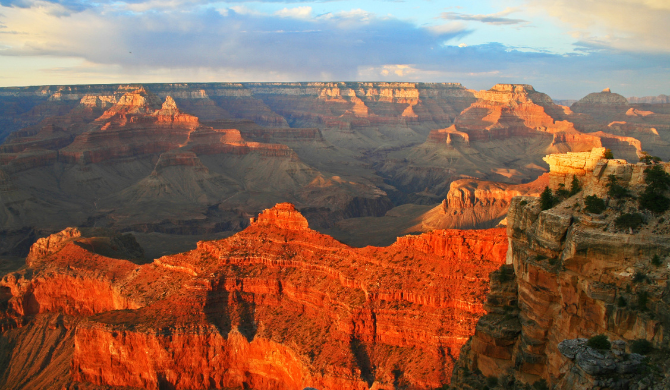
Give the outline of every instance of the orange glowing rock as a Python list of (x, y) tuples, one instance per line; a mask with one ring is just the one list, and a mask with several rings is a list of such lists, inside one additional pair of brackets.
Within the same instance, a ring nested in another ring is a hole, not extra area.
[[(168, 386), (177, 389), (202, 389), (247, 386), (257, 389), (301, 389), (305, 387), (349, 389), (392, 388), (394, 383), (418, 389), (434, 388), (449, 381), (454, 361), (464, 343), (474, 332), (476, 322), (482, 314), (489, 273), (506, 261), (507, 241), (504, 229), (476, 230), (440, 230), (416, 236), (401, 237), (390, 247), (352, 248), (309, 228), (306, 219), (288, 202), (262, 212), (247, 229), (225, 240), (200, 242), (194, 251), (160, 258), (145, 266), (101, 255), (93, 250), (102, 246), (99, 238), (84, 237), (72, 229), (38, 242), (31, 252), (32, 273), (10, 274), (1, 284), (11, 291), (6, 318), (11, 314), (19, 323), (23, 315), (57, 312), (90, 317), (76, 326), (71, 364), (71, 380), (103, 385), (156, 389)], [(117, 245), (117, 253), (129, 252)]]

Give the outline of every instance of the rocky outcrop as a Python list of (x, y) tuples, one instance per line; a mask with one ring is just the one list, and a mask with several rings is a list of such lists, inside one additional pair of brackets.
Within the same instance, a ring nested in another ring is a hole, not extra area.
[(449, 381), (452, 364), (465, 340), (471, 335), (482, 308), (490, 271), (500, 266), (508, 249), (504, 230), (476, 231), (439, 231), (419, 236), (402, 237), (390, 247), (351, 248), (308, 228), (306, 219), (290, 204), (280, 204), (253, 219), (249, 228), (228, 239), (198, 243), (197, 249), (186, 253), (162, 257), (147, 265), (100, 255), (91, 251), (96, 245), (79, 230), (70, 229), (38, 242), (31, 251), (31, 266), (26, 272), (9, 274), (1, 283), (6, 317), (31, 324), (29, 314), (63, 313), (87, 320), (67, 320), (74, 337), (74, 348), (58, 359), (69, 367), (69, 385), (127, 386), (151, 389), (170, 387), (177, 389), (223, 388), (247, 386), (259, 389), (301, 389), (305, 387), (355, 389), (406, 387), (416, 389), (434, 388)]
[(644, 184), (644, 170), (649, 167), (644, 163), (630, 164), (620, 159), (603, 159), (604, 148), (594, 148), (591, 152), (587, 152), (547, 155), (544, 160), (550, 165), (549, 184), (550, 189), (556, 190), (562, 185), (566, 188), (570, 188), (573, 177), (577, 178), (585, 189), (586, 195), (596, 195), (602, 197), (607, 197), (607, 186), (610, 175), (615, 175), (621, 184), (638, 188)]
[(251, 225), (256, 224), (260, 226), (273, 226), (281, 229), (294, 230), (304, 230), (308, 228), (308, 222), (295, 208), (291, 203), (281, 203), (272, 208), (266, 210), (255, 218), (251, 218)]
[(461, 179), (452, 182), (448, 193), (441, 205), (436, 207), (421, 217), (422, 230), (453, 228), (466, 229), (473, 228), (478, 229), (495, 227), (504, 219), (513, 197), (520, 196), (538, 196), (549, 183), (549, 174), (544, 174), (536, 180), (529, 183), (516, 185), (471, 179)]
[[(666, 293), (668, 239), (667, 213), (656, 215), (642, 211), (646, 222), (634, 228), (623, 228), (615, 221), (627, 212), (637, 212), (637, 200), (609, 200), (609, 206), (602, 214), (590, 214), (585, 210), (584, 197), (591, 194), (606, 198), (605, 179), (611, 174), (635, 195), (644, 188), (644, 164), (634, 165), (619, 161), (598, 159), (596, 151), (591, 157), (588, 153), (548, 157), (551, 168), (550, 179), (553, 183), (570, 169), (572, 174), (583, 173), (584, 190), (552, 208), (542, 211), (538, 198), (518, 197), (513, 199), (509, 210), (507, 232), (510, 244), (506, 262), (513, 265), (519, 306), (508, 311), (509, 321), (518, 321), (519, 326), (510, 326), (510, 332), (502, 332), (488, 325), (495, 308), (487, 307), (489, 314), (482, 319), (455, 372), (459, 382), (474, 383), (483, 376), (471, 374), (479, 369), (483, 375), (497, 377), (503, 383), (532, 383), (541, 380), (556, 388), (642, 388), (655, 381), (662, 388), (667, 382), (667, 355), (659, 352), (656, 356), (652, 350), (667, 348), (668, 313), (670, 309), (664, 297)], [(573, 349), (566, 346), (574, 339), (591, 337), (604, 334), (616, 347), (641, 340), (648, 342), (651, 366), (657, 366), (656, 371), (634, 370), (640, 359), (630, 354), (626, 361), (623, 354), (631, 350), (595, 353), (578, 342)], [(491, 285), (491, 296), (499, 300), (500, 291), (513, 291)]]
[(558, 385), (560, 388), (583, 389), (590, 389), (598, 387), (605, 388), (630, 388), (634, 386), (634, 381), (641, 371), (645, 369), (644, 356), (637, 353), (626, 353), (631, 349), (624, 340), (617, 340), (612, 343), (611, 350), (602, 350), (588, 346), (588, 339), (581, 338), (579, 339), (565, 340), (558, 344), (558, 349), (563, 356), (574, 362), (568, 370), (565, 376)]
[(515, 363), (513, 359), (522, 327), (519, 319), (518, 292), (513, 266), (508, 264), (491, 273), (489, 293), (484, 307), (487, 313), (478, 322), (473, 337), (465, 344), (453, 373), (452, 382), (456, 387), (464, 383), (471, 383), (473, 379), (470, 372), (479, 370), (484, 377), (496, 377), (514, 368)]
[(578, 113), (587, 114), (598, 121), (605, 121), (609, 118), (615, 117), (626, 113), (629, 108), (629, 103), (627, 99), (621, 95), (612, 92), (608, 89), (598, 93), (592, 93), (581, 99), (575, 103), (570, 107), (573, 112)]
[(536, 91), (531, 85), (511, 84), (498, 84), (489, 90), (476, 93), (477, 101), (462, 113), (455, 121), (456, 128), (469, 134), (472, 140), (487, 140), (527, 135), (533, 130), (550, 131), (555, 126), (560, 124), (555, 123), (557, 119), (550, 115), (562, 112), (547, 95)]

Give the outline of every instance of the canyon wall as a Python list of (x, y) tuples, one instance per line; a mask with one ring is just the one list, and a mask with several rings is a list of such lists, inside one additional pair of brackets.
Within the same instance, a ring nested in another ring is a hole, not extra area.
[[(633, 194), (640, 194), (645, 187), (644, 170), (650, 167), (644, 164), (628, 164), (623, 161), (602, 159), (601, 149), (592, 152), (548, 156), (551, 186), (555, 188), (568, 177), (576, 176), (584, 185), (583, 191), (546, 210), (541, 210), (539, 198), (517, 197), (512, 200), (507, 219), (507, 232), (510, 242), (506, 268), (491, 276), (491, 290), (485, 307), (488, 313), (478, 323), (475, 334), (464, 349), (454, 374), (455, 388), (461, 383), (485, 383), (486, 377), (496, 377), (501, 385), (543, 382), (551, 388), (561, 389), (620, 388), (665, 388), (670, 382), (667, 367), (668, 329), (670, 321), (667, 299), (668, 257), (670, 250), (668, 212), (657, 214), (638, 209), (637, 200), (630, 198), (616, 199), (608, 197), (607, 186), (609, 174)], [(583, 199), (590, 194), (606, 199), (608, 206), (601, 214), (588, 213)], [(612, 343), (612, 352), (600, 351), (586, 346), (586, 338), (604, 334)], [(638, 212), (644, 222), (636, 227), (622, 227), (617, 221), (624, 214)], [(641, 340), (649, 343), (648, 360), (644, 359), (633, 346)], [(670, 164), (660, 164), (662, 170), (670, 171)]]
[[(139, 388), (211, 389), (249, 386), (258, 389), (300, 389), (309, 386), (321, 389), (431, 389), (449, 382), (453, 365), (464, 342), (470, 337), (483, 308), (489, 273), (503, 264), (508, 245), (504, 230), (439, 230), (417, 236), (400, 237), (391, 247), (351, 248), (309, 228), (307, 221), (291, 204), (282, 203), (252, 219), (247, 229), (225, 240), (200, 242), (194, 251), (163, 257), (143, 265), (135, 243), (126, 236), (98, 237), (104, 231), (71, 229), (38, 241), (31, 250), (27, 269), (5, 276), (1, 282), (4, 331), (20, 339), (22, 326), (35, 327), (33, 316), (67, 315), (67, 348), (58, 356), (59, 362), (43, 361), (58, 371), (66, 363), (70, 368), (67, 386), (127, 386)], [(7, 346), (3, 352), (18, 359), (20, 352)], [(5, 381), (19, 381), (12, 374)]]

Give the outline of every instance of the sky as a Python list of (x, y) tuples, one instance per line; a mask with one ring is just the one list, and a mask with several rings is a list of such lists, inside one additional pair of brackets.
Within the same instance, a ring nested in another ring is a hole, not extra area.
[(199, 0), (0, 0), (0, 86), (118, 83), (264, 81), (380, 81), (459, 82), (471, 89), (488, 89), (497, 83), (525, 83), (555, 99), (576, 99), (608, 87), (626, 97), (670, 94), (670, 0), (487, 0), (465, 1), (437, 0), (293, 0), (221, 1)]

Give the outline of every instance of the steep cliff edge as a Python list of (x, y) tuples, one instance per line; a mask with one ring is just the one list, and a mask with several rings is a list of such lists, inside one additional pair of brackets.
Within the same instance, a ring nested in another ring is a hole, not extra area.
[[(612, 178), (633, 196), (640, 197), (650, 183), (645, 181), (647, 165), (602, 159), (601, 149), (590, 152), (548, 157), (551, 187), (555, 189), (569, 177), (575, 176), (584, 186), (583, 191), (546, 210), (542, 210), (539, 198), (514, 197), (509, 210), (507, 232), (510, 244), (506, 262), (514, 268), (502, 284), (493, 282), (500, 277), (492, 276), (491, 292), (486, 307), (488, 314), (480, 319), (474, 336), (464, 349), (454, 374), (455, 389), (488, 382), (506, 386), (521, 386), (538, 382), (556, 389), (620, 389), (667, 388), (669, 382), (667, 354), (670, 311), (668, 284), (670, 244), (669, 212), (654, 213), (639, 208), (638, 200), (610, 192)], [(611, 351), (602, 351), (586, 346), (586, 339), (602, 334), (612, 342)], [(605, 199), (602, 212), (586, 206), (594, 200), (589, 195)], [(646, 345), (647, 360), (633, 352), (641, 352), (640, 345)], [(670, 171), (670, 164), (659, 164), (661, 171)]]
[[(310, 386), (322, 389), (431, 389), (449, 382), (454, 361), (482, 313), (489, 274), (503, 263), (508, 244), (503, 229), (459, 231), (447, 230), (402, 237), (389, 247), (351, 248), (313, 230), (292, 204), (282, 203), (258, 215), (245, 230), (225, 240), (200, 242), (194, 251), (160, 258), (143, 265), (122, 258), (137, 254), (133, 242), (87, 237), (92, 233), (72, 228), (37, 242), (32, 248), (27, 269), (7, 275), (0, 283), (5, 332), (2, 337), (20, 345), (49, 326), (53, 340), (40, 343), (56, 351), (55, 362), (47, 357), (35, 361), (60, 373), (68, 363), (69, 373), (57, 383), (67, 386), (125, 386), (150, 389), (209, 389), (213, 388), (300, 389)], [(25, 388), (26, 381), (41, 389), (45, 377), (36, 374), (22, 382), (13, 365), (2, 383), (18, 383), (17, 388)], [(112, 242), (117, 259), (101, 254), (101, 242)], [(20, 350), (7, 346), (0, 355), (25, 360)]]
[(511, 184), (492, 182), (473, 179), (462, 179), (452, 182), (448, 193), (443, 203), (421, 216), (422, 230), (454, 228), (463, 229), (475, 228), (479, 229), (494, 227), (504, 220), (512, 199), (517, 196), (538, 196), (549, 182), (549, 174), (543, 174), (537, 180), (524, 184)]

